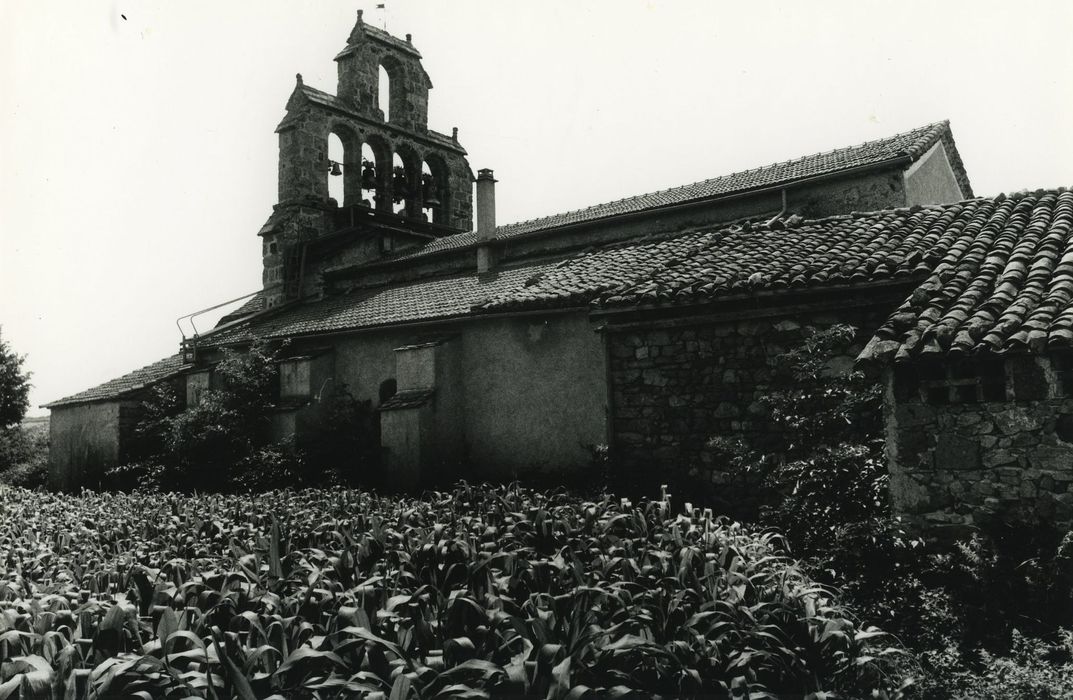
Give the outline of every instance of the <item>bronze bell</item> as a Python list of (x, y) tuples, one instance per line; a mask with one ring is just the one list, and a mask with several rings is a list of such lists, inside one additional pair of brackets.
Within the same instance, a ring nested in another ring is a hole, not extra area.
[(377, 184), (375, 166), (369, 161), (367, 160), (363, 162), (363, 167), (361, 179), (361, 186), (363, 189), (376, 190)]
[(407, 197), (409, 193), (409, 185), (406, 177), (405, 170), (401, 167), (396, 166), (394, 169), (393, 182), (393, 195), (396, 203)]
[(338, 176), (342, 175), (341, 167), (339, 163), (334, 161), (330, 161), (330, 175), (334, 176)]
[(422, 178), (423, 182), (422, 197), (424, 206), (431, 207), (436, 207), (440, 206), (441, 202), (436, 195), (436, 190), (435, 181), (433, 176), (429, 174), (424, 174)]

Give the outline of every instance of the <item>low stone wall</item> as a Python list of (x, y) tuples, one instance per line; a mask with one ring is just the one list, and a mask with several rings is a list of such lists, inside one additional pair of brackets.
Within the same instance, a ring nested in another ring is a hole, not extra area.
[(1059, 398), (1019, 401), (933, 405), (917, 401), (894, 401), (892, 383), (888, 378), (886, 409), (887, 450), (891, 472), (892, 508), (918, 528), (938, 532), (945, 530), (954, 536), (965, 535), (970, 527), (998, 520), (1027, 524), (1050, 524), (1067, 529), (1073, 520), (1073, 399)]
[[(717, 464), (712, 464), (705, 445), (712, 437), (741, 438), (760, 446), (774, 431), (759, 400), (771, 390), (775, 369), (775, 357), (802, 344), (810, 328), (823, 329), (842, 322), (856, 325), (861, 346), (890, 310), (885, 306), (881, 309), (862, 308), (736, 320), (699, 322), (695, 325), (614, 332), (609, 335), (609, 350), (614, 460), (625, 469), (649, 470), (667, 480), (684, 474), (717, 484), (722, 480)], [(849, 347), (845, 355), (833, 359), (829, 365), (833, 372), (851, 371), (859, 347)]]

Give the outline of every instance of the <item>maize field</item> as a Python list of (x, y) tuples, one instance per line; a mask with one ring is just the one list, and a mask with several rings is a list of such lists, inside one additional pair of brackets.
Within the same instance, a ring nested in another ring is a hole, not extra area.
[(460, 484), (452, 490), (408, 498), (351, 490), (280, 491), (246, 495), (188, 495), (138, 492), (65, 495), (0, 486), (0, 658), (0, 698), (379, 698), (394, 700), (453, 697), (638, 698), (895, 697), (900, 685), (890, 639), (874, 628), (863, 628), (838, 604), (835, 593), (813, 583), (782, 551), (779, 535), (754, 532), (689, 506), (675, 507), (671, 497), (634, 503), (609, 496), (588, 500), (566, 492)]

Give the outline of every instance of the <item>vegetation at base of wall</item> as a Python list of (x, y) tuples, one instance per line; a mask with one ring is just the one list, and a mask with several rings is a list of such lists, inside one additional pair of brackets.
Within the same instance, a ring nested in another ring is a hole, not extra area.
[(93, 493), (71, 496), (0, 487), (7, 515), (1, 522), (8, 576), (0, 583), (0, 619), (6, 627), (0, 695), (20, 691), (23, 697), (222, 697), (260, 698), (611, 697), (899, 697), (903, 688), (894, 663), (900, 654), (882, 631), (859, 625), (830, 589), (816, 584), (783, 553), (780, 539), (694, 509), (675, 509), (671, 497), (634, 503), (608, 496), (589, 501), (561, 492), (461, 484), (451, 491), (429, 493), (420, 498), (388, 498), (346, 489), (193, 496), (170, 493)]
[(776, 526), (786, 532), (797, 552), (821, 551), (842, 527), (886, 516), (888, 476), (882, 450), (881, 395), (875, 380), (858, 371), (842, 372), (832, 369), (829, 363), (856, 340), (856, 329), (845, 324), (812, 333), (801, 346), (777, 357), (774, 384), (760, 402), (767, 407), (769, 427), (762, 445), (751, 445), (742, 440), (715, 436), (707, 444), (711, 460), (723, 479), (717, 497), (720, 510), (739, 518)]
[(150, 488), (185, 491), (257, 490), (282, 487), (339, 484), (360, 480), (363, 468), (372, 465), (376, 454), (369, 403), (356, 402), (343, 388), (325, 397), (318, 429), (305, 443), (273, 442), (272, 421), (277, 412), (278, 370), (276, 359), (281, 349), (256, 342), (247, 352), (227, 352), (214, 370), (214, 387), (202, 392), (196, 405), (187, 407), (174, 385), (160, 384), (146, 403), (129, 458), (108, 473), (110, 484), (119, 488)]
[(875, 381), (855, 372), (841, 375), (828, 371), (829, 362), (854, 340), (853, 328), (838, 326), (813, 334), (803, 346), (778, 358), (777, 382), (763, 401), (770, 409), (771, 434), (778, 437), (759, 446), (717, 437), (708, 444), (711, 462), (723, 471), (724, 504), (736, 517), (784, 530), (794, 553), (812, 575), (825, 584), (839, 587), (863, 619), (887, 629), (914, 654), (906, 663), (906, 672), (918, 678), (917, 695), (928, 698), (969, 697), (1069, 697), (1071, 661), (1068, 630), (1073, 628), (1073, 534), (996, 523), (980, 528), (972, 539), (938, 551), (907, 531), (888, 509), (886, 464), (882, 452), (879, 390)]
[(47, 484), (48, 468), (49, 442), (48, 419), (28, 419), (17, 425), (0, 429), (0, 483), (29, 488), (36, 488)]

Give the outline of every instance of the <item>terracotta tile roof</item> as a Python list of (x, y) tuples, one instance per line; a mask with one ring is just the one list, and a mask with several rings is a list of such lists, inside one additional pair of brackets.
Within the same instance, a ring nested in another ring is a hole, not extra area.
[(263, 292), (259, 292), (247, 300), (241, 306), (221, 317), (216, 325), (219, 326), (261, 311), (265, 308), (265, 298)]
[(599, 293), (625, 286), (654, 274), (656, 270), (687, 258), (710, 243), (714, 233), (686, 233), (648, 239), (591, 250), (549, 267), (544, 273), (531, 279), (525, 286), (505, 289), (478, 306), (481, 311), (505, 311), (537, 308), (585, 306)]
[(739, 294), (894, 280), (926, 275), (950, 241), (934, 229), (905, 228), (904, 222), (924, 225), (940, 216), (938, 207), (926, 208), (915, 207), (807, 221), (795, 216), (771, 226), (746, 222), (709, 231), (680, 234), (661, 240), (635, 242), (584, 253), (553, 267), (527, 287), (505, 291), (482, 305), (481, 310), (502, 311), (592, 303), (605, 308), (671, 305), (699, 303)]
[[(582, 209), (497, 227), (496, 238), (507, 240), (545, 230), (668, 206), (780, 185), (810, 177), (832, 174), (852, 168), (874, 164), (905, 156), (915, 161), (940, 140), (946, 144), (954, 173), (966, 197), (972, 197), (971, 186), (955, 146), (948, 121), (941, 121), (889, 137), (714, 178), (687, 185), (627, 198)], [(395, 259), (402, 260), (473, 246), (477, 238), (472, 231), (431, 242), (419, 250), (400, 255)]]
[(359, 290), (313, 302), (281, 308), (280, 312), (203, 335), (200, 343), (209, 346), (245, 343), (255, 338), (276, 338), (365, 328), (466, 315), (471, 312), (472, 307), (507, 289), (523, 286), (528, 280), (550, 268), (552, 264), (545, 262), (514, 268), (506, 268), (485, 274), (464, 274), (425, 279), (407, 283)]
[(705, 247), (682, 260), (665, 266), (631, 284), (602, 293), (596, 303), (603, 307), (678, 305), (704, 302), (735, 295), (886, 281), (927, 275), (951, 243), (953, 238), (942, 220), (943, 209), (914, 207), (809, 220), (794, 217), (771, 226), (743, 224), (720, 229), (707, 237)]
[(176, 374), (183, 368), (182, 355), (176, 354), (82, 392), (45, 404), (45, 408), (55, 408), (68, 405), (113, 399), (158, 382)]
[[(1049, 349), (1073, 347), (1073, 192), (1063, 188), (973, 201), (944, 207), (936, 226), (941, 226), (949, 243), (927, 278), (886, 321), (862, 354), (862, 360), (905, 361), (918, 356), (1018, 351), (1041, 352)], [(902, 226), (920, 228), (914, 221)]]
[(869, 346), (867, 357), (904, 359), (920, 353), (998, 351), (1073, 346), (1073, 194), (1063, 189), (949, 204), (861, 213), (808, 221), (795, 217), (772, 226), (734, 225), (706, 233), (692, 233), (659, 242), (642, 242), (583, 254), (554, 267), (526, 287), (505, 291), (481, 306), (482, 310), (501, 311), (579, 304), (589, 300), (602, 309), (655, 308), (711, 302), (748, 295), (904, 281), (919, 285), (881, 328)]

